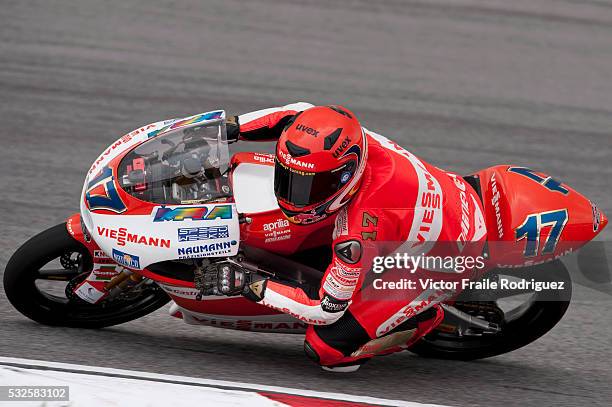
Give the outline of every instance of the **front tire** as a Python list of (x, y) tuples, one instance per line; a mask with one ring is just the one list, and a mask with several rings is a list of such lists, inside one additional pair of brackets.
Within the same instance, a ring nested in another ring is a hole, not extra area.
[[(104, 300), (99, 304), (90, 304), (75, 298), (69, 298), (48, 293), (41, 289), (36, 281), (43, 279), (52, 280), (62, 279), (73, 282), (87, 275), (92, 269), (92, 260), (87, 248), (73, 238), (66, 229), (66, 223), (62, 223), (35, 236), (22, 245), (11, 257), (5, 269), (3, 282), (6, 295), (11, 304), (21, 313), (32, 320), (46, 325), (85, 328), (100, 328), (119, 324), (137, 319), (158, 309), (167, 303), (170, 299), (164, 291), (151, 281), (136, 295), (123, 299)], [(66, 270), (63, 274), (57, 273), (50, 278), (42, 267), (58, 258)], [(71, 268), (67, 264), (75, 267)]]

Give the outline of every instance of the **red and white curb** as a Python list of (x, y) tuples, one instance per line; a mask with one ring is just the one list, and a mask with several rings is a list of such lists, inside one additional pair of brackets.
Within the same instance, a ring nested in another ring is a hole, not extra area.
[(0, 384), (4, 386), (69, 386), (70, 402), (21, 402), (18, 406), (65, 406), (76, 407), (83, 406), (92, 407), (96, 406), (165, 407), (230, 405), (231, 406), (292, 406), (296, 407), (325, 406), (337, 407), (360, 406), (380, 406), (435, 407), (431, 404), (314, 391), (246, 383), (205, 379), (99, 367), (5, 357), (0, 357)]

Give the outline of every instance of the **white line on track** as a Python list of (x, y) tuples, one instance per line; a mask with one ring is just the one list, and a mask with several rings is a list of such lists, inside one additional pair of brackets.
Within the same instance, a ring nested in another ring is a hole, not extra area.
[(424, 407), (445, 407), (445, 406), (398, 400), (383, 399), (373, 397), (324, 392), (274, 386), (269, 386), (249, 383), (215, 380), (153, 373), (119, 369), (72, 364), (7, 357), (0, 357), (0, 368), (7, 367), (58, 372), (62, 372), (68, 375), (85, 375), (114, 378), (137, 380), (145, 381), (149, 383), (165, 383), (233, 391), (266, 392), (349, 402), (382, 405), (381, 406)]

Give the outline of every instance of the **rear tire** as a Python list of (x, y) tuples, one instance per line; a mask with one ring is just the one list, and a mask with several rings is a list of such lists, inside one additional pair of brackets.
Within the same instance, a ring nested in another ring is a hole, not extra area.
[(68, 253), (78, 253), (81, 264), (82, 271), (88, 272), (92, 270), (92, 259), (87, 249), (67, 232), (66, 224), (62, 223), (35, 236), (22, 245), (11, 257), (5, 269), (3, 282), (6, 295), (11, 304), (21, 313), (34, 321), (47, 325), (87, 328), (100, 328), (120, 324), (139, 318), (156, 310), (168, 303), (170, 299), (164, 291), (154, 283), (149, 284), (136, 297), (125, 300), (111, 300), (96, 304), (90, 304), (78, 300), (59, 297), (40, 290), (36, 283), (39, 270), (48, 263)]
[[(558, 292), (534, 293), (531, 302), (525, 305), (520, 314), (502, 324), (502, 330), (495, 334), (484, 334), (479, 337), (466, 336), (458, 337), (438, 329), (427, 335), (408, 350), (421, 356), (443, 359), (462, 360), (472, 360), (491, 357), (507, 353), (527, 345), (549, 332), (562, 318), (570, 304), (572, 290), (570, 276), (565, 266), (559, 260), (549, 263), (513, 271), (503, 270), (496, 270), (500, 274), (514, 275), (518, 273), (521, 277), (538, 276), (538, 281), (566, 281), (564, 289)], [(474, 293), (467, 290), (458, 296), (457, 301), (473, 298)], [(542, 301), (544, 294), (547, 301)]]

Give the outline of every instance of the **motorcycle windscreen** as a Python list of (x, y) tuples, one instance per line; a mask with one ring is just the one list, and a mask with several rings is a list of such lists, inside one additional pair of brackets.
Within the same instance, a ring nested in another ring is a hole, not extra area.
[(277, 198), (297, 207), (303, 207), (322, 202), (326, 200), (332, 196), (346, 184), (352, 177), (355, 167), (355, 163), (351, 161), (333, 170), (316, 173), (292, 169), (286, 166), (277, 159), (275, 159), (274, 189)]
[(162, 204), (192, 204), (210, 202), (231, 196), (228, 178), (229, 158), (224, 115), (218, 120), (210, 121), (186, 126), (160, 134), (138, 146), (124, 157), (118, 168), (118, 177), (121, 187), (129, 194), (144, 201)]

